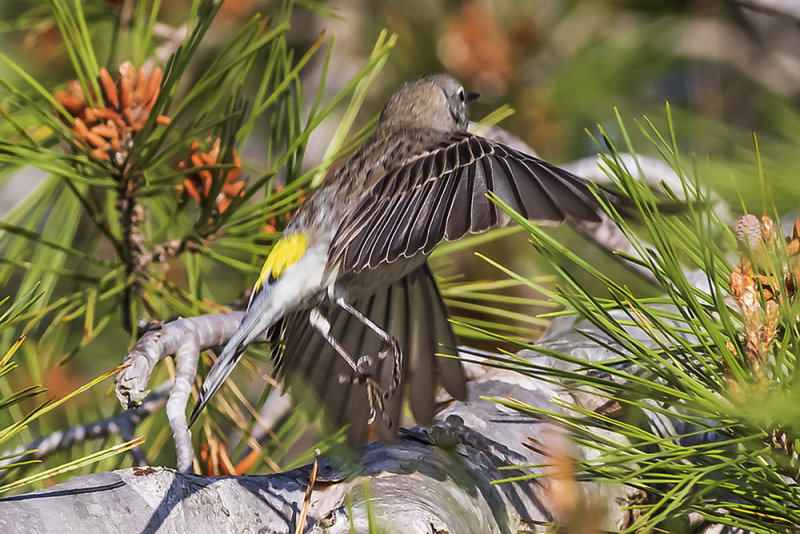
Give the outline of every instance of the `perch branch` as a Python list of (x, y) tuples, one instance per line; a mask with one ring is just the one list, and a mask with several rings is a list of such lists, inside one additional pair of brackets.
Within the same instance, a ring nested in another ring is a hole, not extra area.
[(176, 376), (167, 404), (167, 415), (175, 443), (179, 471), (191, 470), (193, 455), (190, 436), (186, 422), (185, 410), (191, 391), (191, 387), (195, 377), (200, 351), (224, 344), (238, 328), (244, 312), (233, 312), (226, 314), (212, 314), (199, 317), (176, 320), (146, 333), (126, 356), (123, 363), (129, 366), (116, 376), (116, 393), (123, 406), (130, 407), (138, 405), (148, 393), (146, 388), (155, 365), (165, 357), (171, 354), (175, 356)]

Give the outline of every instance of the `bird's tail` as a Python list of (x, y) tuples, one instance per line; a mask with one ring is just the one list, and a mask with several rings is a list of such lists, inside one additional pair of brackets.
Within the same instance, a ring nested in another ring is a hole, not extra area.
[(200, 391), (198, 401), (194, 407), (189, 420), (189, 428), (234, 369), (249, 344), (279, 318), (275, 312), (268, 309), (270, 300), (269, 287), (263, 289), (252, 302), (239, 328), (225, 346), (221, 354), (207, 375)]

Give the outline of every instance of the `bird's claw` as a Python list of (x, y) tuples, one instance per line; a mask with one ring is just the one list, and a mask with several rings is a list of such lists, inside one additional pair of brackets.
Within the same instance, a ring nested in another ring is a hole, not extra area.
[[(371, 375), (371, 371), (375, 364), (375, 357), (372, 355), (362, 355), (358, 360), (356, 364), (356, 370), (358, 375), (363, 375), (367, 377)], [(379, 353), (378, 355), (378, 359), (382, 359)]]
[(378, 358), (381, 360), (391, 356), (392, 360), (392, 371), (391, 382), (388, 389), (384, 394), (384, 399), (386, 399), (395, 393), (400, 384), (401, 378), (403, 353), (396, 338), (392, 337), (386, 342), (386, 346), (378, 353)]
[[(402, 361), (403, 355), (397, 340), (393, 337), (386, 341), (385, 346), (375, 354), (362, 355), (356, 363), (355, 373), (351, 375), (338, 375), (339, 383), (365, 384), (371, 413), (367, 423), (372, 424), (379, 413), (386, 424), (391, 427), (391, 419), (385, 410), (385, 401), (394, 395), (400, 384), (402, 368)], [(375, 377), (377, 372), (376, 364), (390, 357), (392, 361), (392, 371), (391, 380), (387, 388), (381, 386)]]

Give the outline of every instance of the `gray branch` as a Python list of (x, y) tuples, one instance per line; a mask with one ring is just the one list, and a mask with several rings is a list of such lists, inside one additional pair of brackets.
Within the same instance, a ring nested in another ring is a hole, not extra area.
[[(0, 469), (16, 464), (40, 460), (51, 454), (71, 447), (89, 440), (106, 438), (112, 435), (119, 435), (123, 441), (131, 441), (134, 437), (135, 431), (141, 421), (160, 408), (166, 403), (172, 385), (168, 382), (161, 385), (144, 399), (140, 405), (126, 410), (118, 415), (58, 431), (10, 451), (3, 452), (0, 456)], [(146, 465), (146, 460), (137, 446), (130, 451), (136, 465)], [(0, 478), (6, 473), (0, 472)]]
[[(366, 444), (358, 459), (336, 457), (322, 460), (302, 533), (367, 532), (370, 514), (381, 531), (393, 533), (513, 533), (557, 520), (572, 533), (589, 524), (594, 530), (619, 531), (628, 518), (623, 507), (636, 496), (622, 485), (583, 482), (563, 473), (573, 459), (595, 459), (596, 450), (570, 444), (559, 427), (545, 417), (531, 418), (498, 404), (491, 399), (513, 399), (546, 411), (565, 413), (572, 402), (592, 411), (603, 405), (607, 399), (513, 371), (495, 368), (478, 372), (470, 365), (473, 377), (466, 402), (454, 402), (437, 416), (433, 427), (405, 430), (394, 444)], [(204, 478), (166, 468), (133, 468), (85, 476), (45, 490), (0, 500), (0, 532), (50, 532), (55, 524), (62, 531), (114, 532), (295, 532), (310, 475), (310, 465), (284, 473), (266, 476)], [(539, 343), (543, 348), (568, 354), (577, 360), (598, 362), (617, 357), (604, 342), (596, 342), (584, 332), (595, 331), (590, 324), (565, 316), (554, 321)], [(685, 435), (689, 430), (654, 410), (646, 425), (661, 436)], [(519, 354), (539, 367), (575, 369), (574, 363), (524, 350)], [(140, 344), (149, 348), (133, 360), (157, 361), (158, 343), (171, 346), (170, 324), (165, 326), (160, 337)], [(495, 484), (496, 480), (531, 475), (535, 478)], [(699, 272), (690, 282), (700, 287), (708, 281)], [(632, 329), (630, 333), (647, 342), (648, 332)], [(213, 337), (206, 333), (194, 341), (201, 347)], [(190, 320), (181, 320), (180, 329), (190, 326)], [(699, 441), (714, 438), (697, 434)], [(469, 359), (469, 349), (461, 354)]]
[[(185, 410), (191, 391), (191, 386), (195, 377), (200, 351), (224, 344), (238, 328), (244, 312), (232, 312), (227, 314), (211, 314), (198, 317), (177, 320), (145, 334), (122, 361), (129, 366), (116, 375), (116, 393), (121, 403), (128, 408), (137, 406), (149, 392), (146, 388), (155, 365), (170, 354), (175, 356), (176, 376), (167, 403), (167, 416), (176, 448), (178, 471), (189, 472), (192, 468), (193, 452), (190, 434), (187, 425)], [(263, 336), (257, 340), (263, 341)]]
[[(572, 398), (565, 388), (506, 370), (491, 368), (469, 384), (468, 400), (453, 403), (439, 414), (433, 427), (405, 430), (394, 444), (370, 443), (357, 461), (338, 458), (322, 460), (304, 532), (349, 532), (351, 524), (359, 532), (367, 531), (367, 492), (375, 523), (386, 532), (452, 532), (509, 533), (530, 527), (531, 522), (551, 522), (564, 510), (563, 491), (554, 491), (554, 482), (547, 478), (492, 484), (495, 480), (529, 474), (546, 474), (553, 459), (522, 445), (531, 441), (562, 450), (564, 440), (560, 429), (546, 420), (527, 417), (487, 399), (510, 398), (561, 413), (565, 409), (551, 400)], [(92, 532), (294, 532), (310, 474), (309, 465), (286, 473), (266, 476), (204, 478), (166, 468), (133, 468), (81, 477), (55, 487), (0, 501), (0, 532), (46, 532), (56, 523), (62, 531), (81, 530)], [(598, 516), (592, 520), (609, 530), (618, 530), (624, 514), (620, 510), (627, 500), (622, 487), (608, 484), (574, 483), (579, 503), (591, 503)], [(571, 351), (603, 351), (602, 347), (591, 347), (574, 343)], [(592, 452), (575, 446), (572, 455), (586, 459)], [(169, 336), (163, 335), (151, 345), (151, 356), (138, 355), (148, 362), (154, 361), (152, 347)], [(526, 464), (541, 464), (529, 469), (501, 469)], [(539, 358), (528, 351), (524, 357)]]

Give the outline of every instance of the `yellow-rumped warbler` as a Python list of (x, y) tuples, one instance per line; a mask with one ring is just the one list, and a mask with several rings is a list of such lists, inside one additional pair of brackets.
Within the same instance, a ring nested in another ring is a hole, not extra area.
[(370, 417), (380, 410), (379, 431), (387, 439), (395, 434), (405, 388), (415, 420), (426, 426), (433, 421), (435, 388), (441, 384), (456, 400), (466, 397), (465, 377), (458, 359), (434, 356), (437, 352), (456, 356), (456, 343), (444, 304), (427, 263), (428, 256), (442, 240), (452, 240), (512, 222), (486, 195), (490, 191), (525, 217), (541, 221), (598, 220), (598, 203), (586, 181), (542, 160), (468, 132), (468, 102), (478, 95), (467, 93), (456, 79), (440, 73), (407, 82), (389, 98), (374, 134), (340, 166), (332, 170), (298, 210), (270, 252), (255, 286), (244, 320), (206, 377), (190, 425), (234, 368), (248, 344), (268, 328), (277, 373), (289, 379), (289, 387), (308, 387), (336, 425), (350, 424), (350, 442), (362, 442)]

